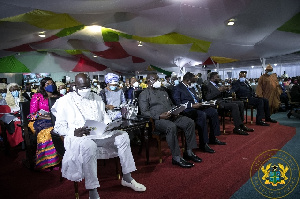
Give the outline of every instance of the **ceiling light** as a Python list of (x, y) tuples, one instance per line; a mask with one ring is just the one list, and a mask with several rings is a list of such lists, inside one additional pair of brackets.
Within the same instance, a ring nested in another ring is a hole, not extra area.
[(142, 41), (138, 41), (138, 46), (140, 46), (138, 47), (143, 46)]
[(234, 68), (235, 67), (232, 67), (232, 71)]
[(277, 64), (274, 64), (274, 66), (277, 66)]
[(102, 28), (103, 27), (96, 25), (92, 25), (94, 26), (85, 26), (85, 28), (92, 32), (96, 33), (97, 32), (101, 32)]
[(251, 66), (251, 68), (254, 68), (254, 66)]
[(95, 56), (95, 58), (99, 56), (95, 55), (93, 55), (94, 58)]
[(233, 19), (229, 19), (227, 22), (227, 25), (230, 26), (234, 25), (236, 21), (236, 19), (232, 18)]
[(217, 69), (214, 69), (214, 71), (217, 71)]
[(41, 37), (45, 37), (45, 32), (39, 32), (38, 36)]

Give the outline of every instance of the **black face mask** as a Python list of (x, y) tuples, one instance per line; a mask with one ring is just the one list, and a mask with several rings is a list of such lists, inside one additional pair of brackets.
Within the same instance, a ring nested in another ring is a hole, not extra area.
[(215, 84), (219, 84), (219, 80), (217, 78), (214, 82)]

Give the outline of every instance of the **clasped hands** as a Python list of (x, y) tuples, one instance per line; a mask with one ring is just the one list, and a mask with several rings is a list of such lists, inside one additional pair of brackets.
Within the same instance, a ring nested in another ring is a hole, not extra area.
[(74, 134), (74, 136), (78, 137), (87, 136), (85, 135), (90, 135), (90, 131), (92, 130), (87, 127), (80, 127), (82, 128), (75, 129)]

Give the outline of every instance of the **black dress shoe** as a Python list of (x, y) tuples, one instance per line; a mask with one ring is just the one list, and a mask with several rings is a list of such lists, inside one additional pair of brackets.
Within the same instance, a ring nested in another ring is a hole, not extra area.
[(233, 133), (241, 135), (249, 135), (249, 133), (245, 131), (244, 131), (241, 129), (234, 128), (233, 131)]
[(215, 140), (209, 142), (210, 144), (219, 145), (226, 145), (226, 142), (223, 142), (219, 140), (216, 138), (215, 139)]
[(256, 122), (256, 125), (265, 126), (269, 126), (271, 125), (262, 121), (258, 121), (260, 122)]
[(177, 165), (183, 168), (190, 168), (194, 166), (194, 164), (187, 161), (182, 158), (181, 157), (179, 162), (175, 161), (172, 157), (172, 163), (173, 165)]
[(190, 156), (186, 153), (183, 153), (183, 159), (188, 160), (190, 160), (197, 163), (203, 162), (201, 161), (203, 160), (194, 154)]
[(199, 147), (200, 149), (201, 150), (205, 152), (211, 153), (215, 153), (215, 151), (211, 148), (210, 148), (208, 144), (206, 144), (204, 145)]
[(249, 132), (254, 132), (254, 129), (249, 128), (244, 125), (241, 125), (241, 129), (244, 131)]
[(290, 110), (287, 115), (288, 118), (290, 119), (291, 114), (292, 116), (292, 111)]
[(266, 119), (265, 118), (265, 122), (277, 123), (277, 121), (270, 118)]

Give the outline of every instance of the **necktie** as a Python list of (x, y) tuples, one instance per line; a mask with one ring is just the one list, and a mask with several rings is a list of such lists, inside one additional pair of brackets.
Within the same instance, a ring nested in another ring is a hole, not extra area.
[(188, 87), (187, 86), (188, 91), (189, 91), (193, 98), (195, 103), (198, 103), (198, 101), (195, 97), (193, 93), (192, 93)]

